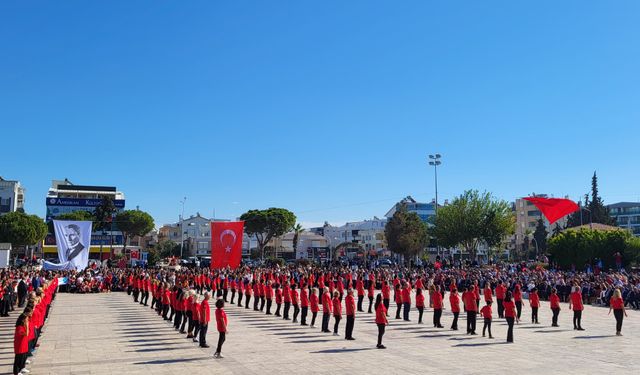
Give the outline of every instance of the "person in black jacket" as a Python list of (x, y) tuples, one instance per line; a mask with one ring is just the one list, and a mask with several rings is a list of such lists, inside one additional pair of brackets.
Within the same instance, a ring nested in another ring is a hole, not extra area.
[(18, 284), (17, 290), (18, 298), (18, 307), (24, 307), (25, 302), (27, 297), (28, 287), (24, 279), (25, 278), (21, 278)]

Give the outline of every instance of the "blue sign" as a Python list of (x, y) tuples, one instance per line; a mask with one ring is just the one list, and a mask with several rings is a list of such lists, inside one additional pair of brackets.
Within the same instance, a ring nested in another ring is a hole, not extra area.
[[(101, 199), (92, 199), (70, 198), (46, 198), (46, 206), (62, 206), (85, 207), (95, 207), (100, 206), (103, 200)], [(114, 208), (125, 208), (125, 200), (113, 200)]]

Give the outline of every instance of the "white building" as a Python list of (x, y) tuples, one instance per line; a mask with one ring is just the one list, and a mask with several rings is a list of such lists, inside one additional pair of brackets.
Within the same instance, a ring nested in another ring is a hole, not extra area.
[(386, 240), (384, 234), (387, 219), (374, 217), (373, 219), (355, 222), (348, 222), (342, 226), (336, 227), (328, 225), (323, 227), (322, 235), (328, 240), (330, 246), (333, 248), (345, 242), (353, 243), (356, 248), (361, 246), (364, 250), (373, 251), (381, 251), (386, 249)]
[(0, 177), (0, 215), (11, 212), (14, 212), (20, 210), (24, 210), (24, 195), (25, 189), (21, 186), (20, 181), (6, 180)]

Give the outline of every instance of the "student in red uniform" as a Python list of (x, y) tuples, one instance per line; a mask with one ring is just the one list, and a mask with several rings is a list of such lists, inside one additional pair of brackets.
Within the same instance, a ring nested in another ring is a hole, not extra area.
[(218, 299), (215, 304), (216, 308), (215, 314), (217, 329), (219, 336), (218, 342), (217, 346), (216, 351), (213, 356), (219, 359), (224, 358), (221, 352), (222, 346), (226, 339), (226, 335), (228, 332), (227, 325), (228, 323), (227, 316), (223, 309), (224, 305), (224, 299)]
[(317, 292), (318, 294), (318, 289), (314, 287), (311, 290), (310, 303), (310, 307), (312, 315), (311, 325), (310, 326), (311, 328), (315, 328), (315, 322), (319, 309), (319, 302)]
[(621, 331), (623, 319), (627, 314), (624, 306), (624, 302), (619, 288), (616, 288), (610, 301), (610, 308), (608, 314), (609, 316), (612, 310), (614, 311), (614, 315), (616, 320), (616, 336), (622, 336)]
[(304, 287), (302, 287), (300, 293), (301, 315), (301, 325), (303, 326), (307, 326), (306, 320), (308, 313), (309, 305), (308, 288)]
[(521, 317), (522, 307), (522, 292), (520, 284), (516, 284), (513, 291), (512, 296), (514, 302), (516, 307), (517, 315), (519, 321)]
[(372, 313), (372, 308), (374, 299), (375, 289), (375, 282), (369, 282), (368, 291), (368, 296), (369, 302), (368, 313)]
[(199, 338), (200, 322), (200, 304), (198, 301), (199, 296), (195, 296), (194, 298), (194, 302), (192, 306), (192, 311), (193, 323), (194, 331), (192, 337), (193, 337), (192, 341), (194, 342), (198, 342)]
[(283, 320), (290, 320), (289, 316), (289, 312), (291, 304), (291, 290), (289, 286), (288, 282), (285, 281), (283, 285), (283, 297), (284, 305), (283, 316)]
[(575, 286), (572, 293), (570, 294), (569, 309), (573, 309), (574, 313), (573, 320), (574, 330), (584, 331), (581, 325), (581, 319), (583, 308), (581, 289), (579, 286)]
[(251, 286), (248, 282), (246, 283), (245, 284), (245, 309), (249, 309), (249, 306), (252, 293), (252, 284)]
[(490, 281), (486, 281), (484, 290), (483, 291), (483, 292), (485, 303), (488, 302), (492, 302), (493, 300), (493, 294)]
[(360, 312), (364, 312), (363, 307), (363, 302), (365, 294), (364, 283), (362, 277), (362, 275), (359, 275), (357, 280), (356, 283), (356, 288), (358, 295), (358, 301), (357, 310)]
[(296, 323), (298, 322), (297, 318), (300, 311), (299, 304), (299, 294), (297, 290), (296, 291), (296, 287), (295, 283), (292, 283), (291, 288), (290, 295), (291, 293), (291, 303), (294, 309), (293, 314), (293, 319), (292, 323)]
[(454, 318), (451, 326), (451, 330), (458, 330), (458, 326), (457, 324), (460, 311), (460, 299), (456, 288), (455, 287), (451, 290), (449, 298), (452, 313), (453, 313)]
[(422, 319), (424, 311), (425, 303), (425, 298), (421, 288), (417, 288), (416, 291), (416, 298), (415, 296), (416, 302), (416, 309), (418, 310), (419, 316), (418, 320), (418, 324), (422, 324)]
[(353, 289), (349, 288), (347, 292), (347, 295), (345, 299), (346, 313), (346, 319), (345, 340), (355, 340), (353, 337), (353, 332), (355, 320), (355, 309), (356, 311), (355, 300), (353, 294)]
[(280, 311), (282, 303), (283, 298), (282, 289), (281, 291), (280, 286), (277, 282), (274, 286), (275, 287), (275, 291), (276, 311), (274, 315), (274, 316), (279, 317), (281, 316)]
[(321, 331), (325, 333), (330, 333), (329, 326), (329, 322), (331, 314), (333, 309), (331, 296), (327, 287), (325, 287), (323, 291), (322, 300), (323, 312), (322, 327)]
[(441, 319), (443, 308), (443, 299), (442, 294), (438, 285), (434, 285), (433, 294), (431, 298), (433, 305), (434, 312), (433, 319), (433, 323), (435, 328), (444, 328), (441, 323)]
[(535, 324), (539, 324), (538, 317), (538, 310), (540, 306), (540, 300), (537, 292), (537, 288), (534, 287), (529, 294), (529, 298), (530, 306), (532, 310), (532, 323)]
[(210, 346), (206, 344), (206, 335), (208, 327), (208, 324), (210, 320), (210, 309), (209, 302), (210, 296), (209, 292), (205, 292), (204, 296), (204, 300), (202, 302), (200, 306), (200, 319), (199, 342), (199, 346), (203, 348), (207, 348)]
[[(477, 311), (476, 296), (473, 290), (469, 291), (467, 287), (463, 293), (463, 299), (464, 307), (466, 311), (467, 315), (467, 334), (476, 335), (476, 321)], [(473, 288), (472, 286), (468, 288)]]
[(558, 327), (558, 316), (561, 309), (560, 308), (560, 299), (558, 295), (557, 296), (557, 292), (556, 288), (552, 288), (552, 289), (551, 293), (549, 297), (550, 307), (552, 311), (553, 315), (552, 320), (552, 327)]
[(401, 291), (400, 284), (395, 284), (394, 287), (394, 297), (397, 308), (396, 313), (396, 319), (401, 319), (402, 305), (402, 295)]
[(26, 314), (22, 313), (17, 320), (14, 333), (14, 349), (15, 357), (13, 367), (13, 374), (16, 375), (20, 374), (25, 367), (29, 350), (29, 318)]
[(503, 284), (502, 280), (499, 280), (497, 285), (495, 289), (496, 295), (497, 304), (498, 312), (498, 317), (500, 318), (504, 318), (504, 314), (503, 301), (505, 297), (506, 292), (506, 288)]
[(386, 279), (382, 281), (382, 297), (386, 312), (388, 317), (388, 311), (390, 304), (390, 296), (391, 290), (389, 285)]
[(491, 333), (492, 311), (491, 304), (492, 306), (492, 301), (490, 300), (486, 301), (486, 305), (480, 310), (481, 315), (483, 316), (484, 322), (482, 333), (482, 336), (485, 337), (485, 331), (488, 329), (490, 339), (494, 339)]
[(410, 321), (409, 316), (410, 309), (411, 305), (411, 292), (412, 290), (410, 282), (405, 282), (402, 291), (401, 296), (402, 294), (403, 313), (403, 317), (404, 321)]
[(272, 285), (271, 280), (267, 280), (265, 288), (266, 308), (266, 315), (271, 315), (271, 309), (274, 296), (274, 291)]
[(507, 342), (513, 343), (513, 336), (514, 318), (517, 322), (520, 319), (517, 317), (515, 304), (512, 300), (512, 296), (511, 291), (507, 291), (503, 302), (504, 314), (506, 320), (508, 325)]
[(335, 336), (339, 336), (338, 332), (339, 324), (341, 320), (342, 316), (342, 306), (340, 298), (340, 293), (336, 290), (334, 293), (332, 302), (334, 321), (335, 319), (333, 334)]
[(235, 277), (231, 277), (231, 280), (229, 284), (230, 286), (231, 291), (231, 295), (230, 304), (234, 305), (234, 301), (236, 292), (236, 285), (237, 285)]
[(385, 329), (388, 324), (387, 315), (387, 310), (385, 306), (382, 301), (382, 295), (378, 294), (376, 297), (375, 308), (376, 313), (376, 317), (375, 321), (378, 328), (378, 335), (377, 348), (380, 349), (387, 349), (382, 343), (382, 338), (385, 332)]

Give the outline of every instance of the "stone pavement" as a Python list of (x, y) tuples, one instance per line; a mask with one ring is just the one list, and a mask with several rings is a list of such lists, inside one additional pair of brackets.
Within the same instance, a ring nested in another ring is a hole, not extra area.
[[(630, 311), (623, 327), (624, 337), (616, 337), (614, 315), (606, 316), (609, 309), (587, 306), (583, 319), (584, 332), (572, 331), (571, 313), (566, 305), (562, 306), (559, 329), (550, 327), (550, 311), (545, 301), (540, 312), (540, 325), (530, 324), (530, 309), (525, 307), (521, 324), (515, 327), (515, 344), (505, 344), (506, 322), (495, 318), (493, 325), (494, 340), (465, 334), (465, 319), (459, 321), (460, 331), (450, 331), (451, 313), (445, 310), (442, 321), (446, 329), (434, 329), (431, 324), (432, 310), (425, 311), (425, 325), (417, 324), (417, 311), (411, 311), (411, 322), (395, 321), (392, 306), (390, 324), (384, 339), (387, 350), (375, 350), (377, 331), (372, 314), (361, 313), (357, 314), (353, 341), (344, 341), (345, 318), (340, 323), (340, 337), (320, 333), (318, 328), (301, 327), (290, 322), (235, 306), (226, 306), (230, 331), (223, 349), (224, 359), (216, 360), (211, 357), (217, 340), (214, 322), (209, 328), (208, 342), (213, 348), (202, 349), (175, 331), (149, 308), (132, 302), (132, 298), (123, 293), (80, 295), (59, 293), (38, 350), (30, 367), (32, 374), (243, 374), (285, 373), (326, 374), (332, 373), (369, 374), (423, 373), (480, 374), (509, 372), (521, 374), (575, 374), (596, 373), (637, 374), (640, 370), (640, 312)], [(0, 373), (10, 373), (13, 360), (12, 341), (15, 312), (12, 318), (0, 318)], [(478, 333), (483, 328), (479, 318)]]

